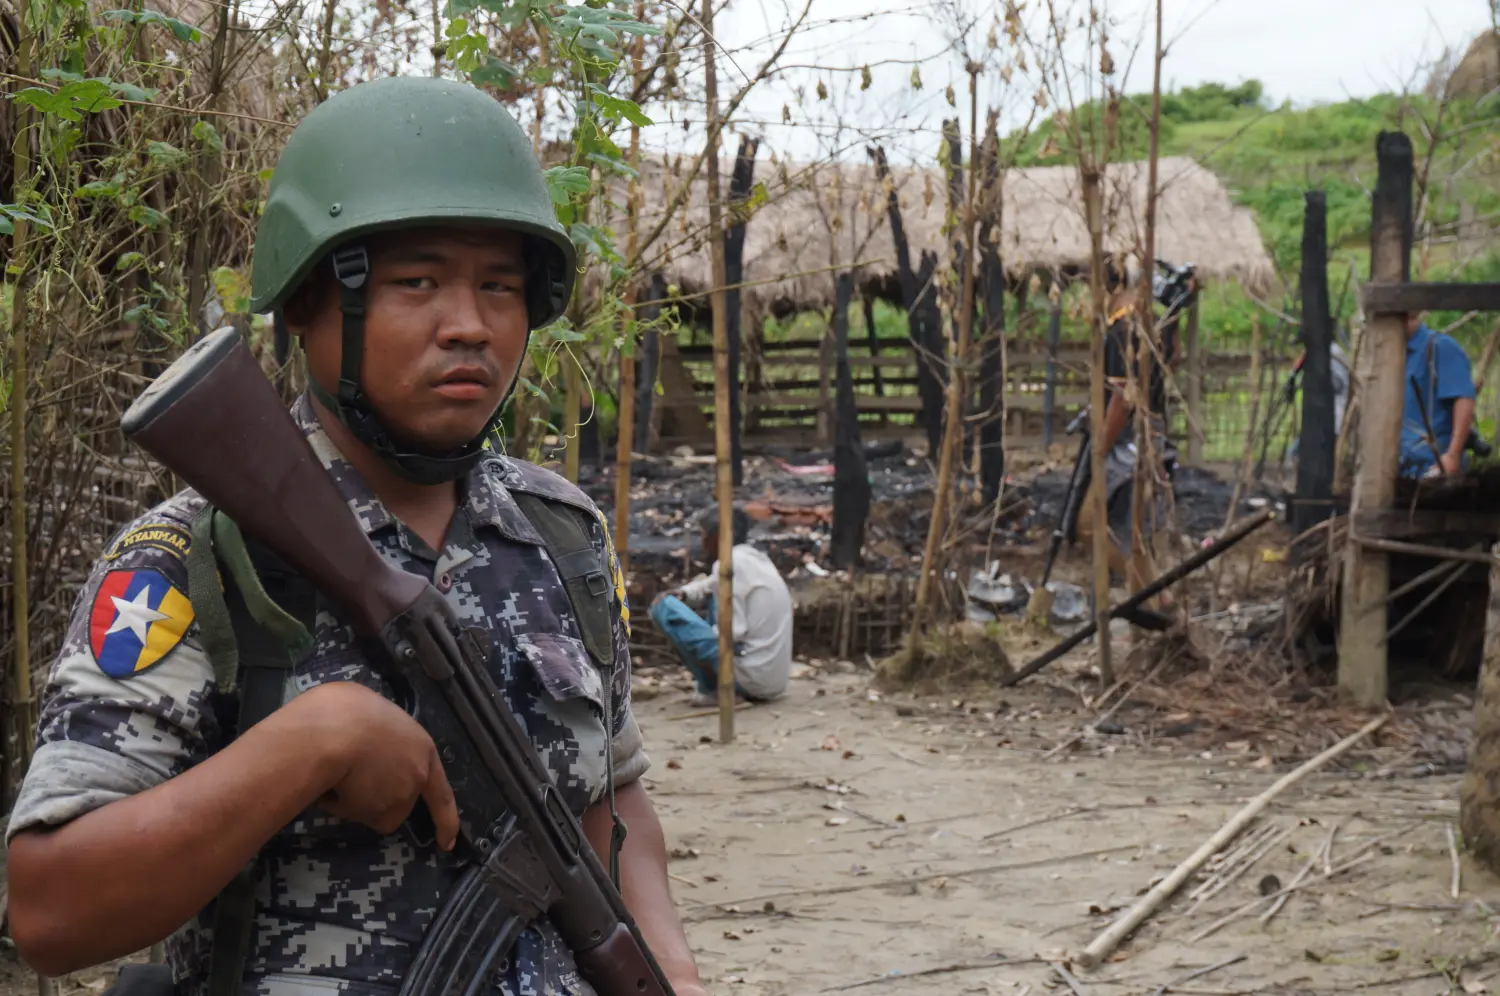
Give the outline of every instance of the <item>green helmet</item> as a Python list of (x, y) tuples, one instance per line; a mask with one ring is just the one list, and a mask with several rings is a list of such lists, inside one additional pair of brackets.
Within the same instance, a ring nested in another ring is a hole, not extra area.
[(394, 229), (450, 224), (489, 224), (522, 234), (529, 271), (526, 290), (529, 325), (534, 329), (559, 318), (567, 304), (576, 276), (576, 250), (559, 222), (527, 136), (503, 105), (473, 86), (436, 77), (385, 78), (349, 87), (312, 111), (294, 130), (275, 170), (257, 232), (252, 268), (252, 312), (277, 314), (312, 269), (331, 257), (343, 314), (343, 366), (336, 393), (314, 382), (310, 389), (363, 441), (396, 470), (414, 481), (433, 483), (461, 476), (481, 455), (484, 434), (452, 453), (422, 453), (397, 443), (372, 408), (360, 384), (368, 261), (361, 238)]
[(253, 261), (251, 311), (261, 314), (278, 310), (315, 265), (341, 244), (377, 231), (456, 222), (489, 223), (527, 235), (528, 249), (542, 254), (528, 298), (532, 325), (539, 328), (560, 316), (573, 286), (576, 264), (575, 249), (557, 217), (527, 136), (503, 105), (469, 84), (429, 77), (392, 77), (360, 84), (337, 94), (308, 114), (291, 135), (275, 170), (257, 232)]

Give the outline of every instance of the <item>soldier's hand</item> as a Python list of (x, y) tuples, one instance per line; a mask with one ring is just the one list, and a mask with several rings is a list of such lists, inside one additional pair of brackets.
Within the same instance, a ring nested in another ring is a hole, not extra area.
[(394, 833), (410, 814), (419, 799), (424, 800), (431, 815), (439, 847), (452, 849), (459, 827), (456, 802), (433, 741), (426, 731), (404, 710), (372, 690), (352, 682), (331, 682), (319, 686), (295, 698), (292, 704), (313, 711), (313, 718), (322, 729), (334, 761), (335, 782), (317, 804), (332, 815), (366, 825), (383, 834)]

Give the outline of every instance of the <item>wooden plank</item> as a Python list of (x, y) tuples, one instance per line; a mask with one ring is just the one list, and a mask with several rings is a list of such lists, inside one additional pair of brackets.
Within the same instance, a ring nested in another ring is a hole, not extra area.
[[(747, 407), (764, 412), (773, 408), (809, 412), (819, 409), (820, 399), (815, 393), (774, 392), (746, 395)], [(921, 410), (919, 395), (876, 395), (867, 393), (854, 396), (860, 411), (917, 412)], [(1006, 409), (1039, 413), (1044, 410), (1044, 398), (1040, 393), (1007, 394)], [(1087, 403), (1087, 393), (1080, 391), (1057, 395), (1057, 404), (1060, 409), (1081, 409)]]
[[(1360, 401), (1359, 448), (1351, 505), (1356, 520), (1363, 510), (1390, 508), (1394, 503), (1403, 405), (1407, 331), (1402, 314), (1376, 314), (1366, 327), (1358, 354), (1356, 389)], [(1346, 543), (1340, 618), (1338, 680), (1341, 695), (1361, 707), (1384, 705), (1388, 696), (1387, 646), (1389, 573), (1389, 554), (1371, 544)], [(1400, 132), (1381, 132), (1377, 140), (1378, 177), (1372, 203), (1371, 279), (1397, 284), (1409, 277), (1412, 222), (1413, 155), (1411, 140)]]
[[(746, 395), (747, 406), (762, 411), (769, 409), (792, 409), (802, 411), (820, 411), (823, 404), (819, 395), (811, 393), (770, 393)], [(855, 399), (860, 411), (916, 412), (921, 410), (920, 398), (917, 394), (880, 396), (871, 394), (858, 394)]]
[(1445, 535), (1479, 535), (1500, 540), (1500, 512), (1457, 511), (1395, 508), (1367, 509), (1356, 512), (1353, 517), (1356, 534), (1366, 537), (1392, 539)]
[(1389, 281), (1373, 281), (1365, 285), (1363, 300), (1366, 314), (1405, 313), (1434, 310), (1471, 311), (1500, 311), (1500, 283), (1405, 283)]

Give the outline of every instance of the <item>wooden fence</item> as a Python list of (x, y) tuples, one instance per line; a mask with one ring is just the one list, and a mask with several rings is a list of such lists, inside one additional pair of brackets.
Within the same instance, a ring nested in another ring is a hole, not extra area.
[[(832, 437), (834, 363), (830, 336), (755, 343), (752, 355), (748, 341), (742, 377), (745, 440), (749, 444), (827, 445)], [(1049, 351), (1046, 343), (1032, 336), (1008, 338), (1005, 407), (1007, 445), (1029, 447), (1062, 441), (1065, 424), (1088, 404), (1090, 347), (1069, 341)], [(917, 389), (917, 357), (907, 337), (851, 338), (849, 356), (863, 435), (866, 439), (915, 434), (922, 430), (922, 411)], [(1230, 460), (1243, 453), (1250, 417), (1249, 353), (1206, 353), (1199, 359), (1202, 381), (1200, 410), (1190, 419), (1183, 399), (1179, 399), (1173, 428), (1185, 451), (1190, 421), (1202, 427), (1205, 460)], [(712, 346), (685, 339), (662, 351), (661, 444), (712, 444)], [(1176, 374), (1177, 387), (1187, 396), (1187, 363)], [(1262, 418), (1271, 399), (1267, 396), (1261, 403)]]

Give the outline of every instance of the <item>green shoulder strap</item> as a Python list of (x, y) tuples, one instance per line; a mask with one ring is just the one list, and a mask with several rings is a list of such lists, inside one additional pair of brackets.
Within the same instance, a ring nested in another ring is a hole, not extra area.
[(590, 534), (592, 522), (585, 512), (565, 503), (516, 490), (510, 493), (540, 536), (563, 581), (579, 625), (585, 647), (597, 667), (609, 673), (614, 667), (613, 632), (610, 598), (612, 587), (607, 567), (593, 543)]
[[(610, 595), (612, 587), (607, 568), (591, 539), (592, 517), (576, 506), (514, 489), (511, 494), (524, 514), (543, 539), (544, 545), (561, 578), (578, 622), (585, 647), (594, 664), (602, 672), (603, 708), (607, 730), (614, 720), (613, 693), (615, 663)], [(620, 883), (619, 857), (628, 829), (616, 810), (613, 748), (611, 743), (605, 747), (607, 798), (612, 824), (609, 852), (609, 870), (611, 879), (618, 889)]]
[[(222, 693), (237, 692), (240, 700), (236, 736), (272, 713), (282, 702), (286, 680), (296, 660), (311, 648), (314, 605), (311, 587), (289, 576), (277, 579), (276, 593), (296, 606), (306, 623), (283, 608), (264, 586), (240, 530), (232, 520), (208, 505), (194, 520), (188, 560), (189, 592), (202, 643)], [(207, 989), (208, 996), (237, 996), (254, 940), (254, 861), (239, 872), (216, 897)], [(221, 584), (220, 564), (227, 568), (229, 585)]]

